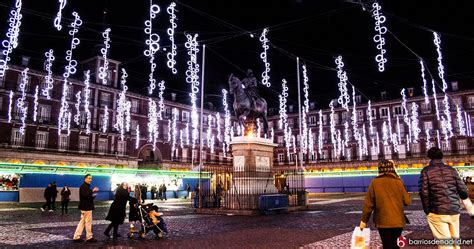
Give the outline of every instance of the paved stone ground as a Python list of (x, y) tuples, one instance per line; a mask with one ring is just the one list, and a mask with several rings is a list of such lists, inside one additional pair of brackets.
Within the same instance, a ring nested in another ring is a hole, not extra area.
[[(129, 239), (125, 237), (128, 230), (128, 222), (120, 227), (120, 232), (124, 237), (117, 239), (108, 239), (102, 234), (109, 221), (104, 221), (110, 202), (104, 202), (96, 203), (96, 209), (93, 214), (94, 220), (93, 231), (99, 242), (74, 244), (71, 239), (80, 216), (75, 203), (71, 203), (71, 208), (69, 216), (60, 216), (57, 212), (53, 214), (43, 213), (39, 210), (40, 204), (0, 204), (0, 247), (6, 248), (159, 248), (349, 248), (351, 234), (355, 226), (359, 223), (363, 198), (359, 195), (340, 195), (323, 195), (311, 198), (309, 209), (305, 211), (269, 216), (257, 216), (251, 217), (227, 215), (203, 215), (195, 214), (189, 202), (182, 200), (177, 201), (157, 202), (163, 212), (170, 231), (166, 239), (155, 240), (152, 232), (145, 240)], [(409, 207), (406, 212), (411, 224), (406, 227), (404, 234), (411, 239), (432, 238), (419, 200), (415, 197), (413, 205)], [(465, 239), (474, 239), (474, 220), (470, 219), (468, 215), (463, 213), (461, 217), (461, 236)], [(373, 248), (381, 247), (380, 238), (372, 226), (371, 244)]]

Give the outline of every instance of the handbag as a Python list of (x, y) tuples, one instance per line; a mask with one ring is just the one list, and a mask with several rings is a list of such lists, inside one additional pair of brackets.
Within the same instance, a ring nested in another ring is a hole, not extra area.
[(368, 228), (362, 229), (361, 230), (359, 226), (356, 226), (352, 234), (351, 241), (351, 249), (363, 249), (370, 248), (370, 229)]

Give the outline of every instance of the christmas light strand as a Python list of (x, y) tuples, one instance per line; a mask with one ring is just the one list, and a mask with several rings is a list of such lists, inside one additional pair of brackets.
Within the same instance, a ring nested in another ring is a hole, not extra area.
[(347, 111), (349, 111), (348, 102), (349, 104), (350, 98), (348, 93), (347, 82), (348, 78), (346, 73), (343, 69), (344, 65), (342, 56), (338, 56), (335, 61), (335, 62), (337, 66), (337, 75), (339, 79), (338, 87), (339, 87), (340, 94), (337, 100), (338, 103)]
[(436, 87), (435, 82), (436, 81), (432, 80), (432, 89), (433, 95), (435, 106), (435, 110), (437, 118), (437, 120), (441, 120), (440, 116), (439, 107), (436, 91)]
[(223, 103), (225, 115), (224, 122), (224, 147), (225, 145), (223, 152), (225, 157), (227, 151), (228, 153), (230, 149), (231, 132), (230, 127), (231, 129), (231, 117), (227, 101), (227, 90), (223, 89), (222, 91), (223, 99)]
[(414, 101), (412, 104), (412, 110), (411, 123), (412, 127), (411, 127), (413, 138), (413, 143), (418, 143), (419, 137), (420, 132), (421, 134), (421, 130), (419, 126), (419, 122), (418, 107), (419, 107)]
[(45, 53), (46, 58), (45, 69), (47, 73), (44, 78), (46, 85), (45, 83), (45, 88), (42, 89), (42, 96), (45, 96), (49, 101), (51, 98), (50, 94), (53, 88), (53, 84), (54, 82), (53, 78), (52, 65), (55, 59), (53, 49), (50, 49), (49, 51)]
[(8, 24), (9, 28), (6, 34), (7, 39), (3, 40), (1, 44), (5, 48), (2, 52), (4, 58), (0, 58), (0, 78), (4, 77), (5, 73), (8, 68), (8, 64), (11, 59), (9, 55), (13, 52), (13, 49), (17, 48), (18, 44), (18, 39), (20, 31), (21, 22), (22, 16), (21, 12), (22, 6), (22, 0), (16, 0), (15, 5), (15, 9), (12, 9), (9, 14), (10, 16), (8, 20)]
[(103, 85), (107, 85), (108, 83), (108, 68), (109, 62), (107, 57), (109, 48), (110, 48), (110, 34), (111, 30), (112, 29), (108, 28), (102, 33), (102, 37), (104, 38), (104, 47), (100, 50), (102, 55), (103, 61), (104, 59), (103, 64), (99, 69), (98, 77), (101, 79)]
[(104, 110), (104, 114), (102, 122), (102, 131), (103, 133), (107, 133), (109, 121), (109, 113), (107, 105), (103, 106), (105, 107)]
[(25, 68), (21, 73), (21, 80), (20, 85), (21, 97), (17, 100), (17, 104), (16, 102), (18, 112), (22, 114), (21, 115), (20, 119), (22, 124), (19, 130), (19, 132), (23, 135), (25, 134), (26, 120), (28, 108), (28, 104), (24, 101), (26, 101), (26, 86), (28, 85), (29, 79), (28, 75), (29, 69), (30, 68)]
[(114, 126), (114, 128), (120, 132), (121, 141), (124, 141), (124, 137), (125, 131), (129, 131), (130, 123), (130, 116), (131, 102), (126, 100), (126, 93), (128, 89), (126, 83), (128, 75), (125, 69), (123, 67), (122, 69), (122, 73), (121, 80), (122, 90), (117, 101), (116, 118)]
[(177, 108), (173, 108), (172, 111), (172, 119), (171, 126), (172, 132), (171, 136), (172, 136), (171, 142), (171, 146), (172, 158), (175, 157), (176, 157), (177, 151), (177, 137), (178, 133), (177, 128), (177, 121), (179, 117), (179, 111)]
[(309, 145), (309, 136), (312, 134), (308, 134), (308, 127), (307, 116), (309, 112), (309, 85), (308, 83), (309, 79), (307, 75), (307, 72), (306, 65), (302, 65), (303, 85), (304, 100), (302, 109), (302, 138), (300, 138), (301, 145), (303, 154), (307, 154), (308, 149)]
[(438, 73), (439, 77), (442, 81), (442, 91), (445, 92), (447, 91), (448, 85), (445, 79), (445, 75), (443, 62), (442, 61), (443, 59), (441, 49), (441, 41), (440, 36), (437, 32), (433, 32), (434, 38), (434, 45), (435, 45), (438, 56), (437, 58), (438, 64)]
[(382, 36), (387, 32), (387, 28), (382, 25), (386, 22), (386, 17), (380, 12), (381, 8), (381, 6), (376, 2), (371, 6), (373, 7), (372, 14), (375, 20), (375, 30), (377, 33), (373, 38), (374, 42), (378, 45), (376, 45), (377, 50), (379, 50), (379, 54), (375, 57), (376, 62), (378, 62), (378, 68), (379, 72), (383, 72), (385, 69), (384, 65), (388, 61), (385, 57), (386, 49), (384, 49), (385, 42), (385, 38)]
[(37, 121), (38, 111), (38, 99), (39, 91), (39, 87), (38, 84), (35, 88), (34, 99), (33, 118), (34, 123), (35, 122)]
[(8, 114), (8, 123), (11, 123), (12, 117), (12, 107), (14, 94), (12, 90), (10, 90), (9, 97)]
[(459, 135), (462, 136), (466, 136), (466, 132), (465, 125), (461, 109), (458, 104), (457, 106), (456, 104), (457, 116), (457, 120), (459, 131)]
[(159, 106), (158, 116), (159, 120), (162, 120), (163, 114), (165, 111), (164, 96), (163, 96), (165, 88), (165, 83), (163, 80), (158, 83), (159, 92), (158, 99), (158, 108)]
[(170, 23), (171, 27), (167, 29), (167, 33), (169, 37), (169, 39), (171, 43), (171, 52), (167, 52), (167, 57), (168, 61), (167, 62), (167, 67), (171, 69), (173, 74), (177, 74), (177, 69), (175, 68), (176, 62), (175, 57), (177, 54), (177, 47), (175, 43), (174, 35), (175, 33), (175, 29), (177, 28), (177, 24), (176, 22), (177, 18), (175, 13), (176, 11), (176, 3), (174, 2), (173, 1), (167, 9), (167, 13), (169, 14), (170, 18)]
[(322, 110), (319, 110), (319, 124), (318, 141), (318, 151), (319, 155), (322, 155), (323, 139), (323, 123)]
[(333, 149), (336, 150), (337, 150), (337, 135), (335, 125), (335, 115), (334, 100), (333, 100), (329, 103), (330, 111), (331, 109), (330, 118), (330, 126), (331, 142), (333, 145)]
[(198, 77), (199, 69), (199, 65), (197, 62), (197, 56), (199, 51), (197, 39), (198, 35), (197, 34), (193, 35), (187, 34), (186, 36), (187, 40), (185, 46), (188, 51), (189, 59), (187, 63), (188, 67), (186, 74), (186, 82), (191, 84), (191, 91), (190, 95), (191, 99), (191, 119), (192, 133), (192, 137), (191, 141), (193, 150), (196, 146), (196, 142), (198, 139), (199, 132), (198, 131), (198, 122), (199, 116), (197, 112), (197, 108), (196, 103), (197, 99), (197, 95), (199, 92), (199, 75)]
[(54, 20), (54, 26), (59, 32), (62, 28), (61, 22), (62, 16), (62, 11), (65, 7), (67, 3), (67, 0), (59, 0), (59, 11), (58, 9), (57, 15)]
[(158, 135), (158, 120), (157, 107), (156, 102), (151, 99), (153, 98), (149, 98), (148, 101), (148, 125), (147, 123), (148, 131), (148, 142), (152, 142), (153, 150), (154, 151), (156, 150), (156, 146)]
[(368, 112), (367, 114), (369, 122), (369, 134), (371, 134), (371, 136), (374, 132), (373, 120), (372, 111), (371, 101), (369, 99), (368, 104)]
[(432, 147), (431, 139), (430, 134), (430, 129), (426, 129), (425, 131), (426, 139), (426, 145), (428, 149)]
[(217, 140), (220, 142), (222, 142), (221, 133), (220, 114), (217, 112), (215, 115), (216, 124), (217, 136)]
[(268, 28), (264, 28), (261, 35), (259, 39), (262, 44), (263, 51), (260, 55), (265, 67), (265, 69), (262, 73), (262, 84), (268, 87), (270, 87), (271, 86), (269, 73), (270, 71), (270, 63), (268, 62), (267, 51), (269, 48), (269, 40), (267, 37), (268, 32), (269, 32)]
[(81, 97), (81, 91), (78, 91), (75, 96), (76, 97), (76, 101), (75, 105), (76, 113), (74, 116), (74, 119), (73, 119), (76, 124), (76, 125), (80, 125), (80, 119), (81, 111), (80, 113)]
[(405, 92), (405, 88), (404, 87), (401, 91), (402, 101), (402, 106), (404, 121), (405, 124), (407, 125), (408, 129), (409, 140), (406, 142), (409, 143), (412, 137), (412, 126), (411, 121), (409, 117), (409, 112), (407, 106), (407, 100)]
[(209, 114), (208, 117), (208, 127), (206, 137), (207, 142), (207, 146), (210, 150), (210, 153), (214, 154), (214, 135), (212, 133), (212, 122), (213, 118), (211, 114)]
[(279, 95), (279, 129), (283, 129), (285, 125), (286, 123), (287, 125), (287, 112), (286, 107), (287, 103), (288, 91), (287, 81), (284, 79), (282, 79), (282, 94)]
[(87, 70), (85, 73), (85, 77), (84, 82), (85, 86), (84, 91), (84, 105), (83, 105), (86, 115), (86, 123), (85, 127), (86, 131), (86, 134), (90, 134), (91, 132), (90, 128), (91, 124), (91, 116), (92, 116), (89, 108), (90, 102), (90, 97), (91, 93), (90, 86), (90, 70)]
[(423, 86), (422, 88), (424, 96), (424, 100), (426, 104), (430, 104), (429, 103), (428, 86), (427, 83), (425, 76), (425, 69), (424, 64), (422, 59), (420, 59), (421, 75), (423, 82)]
[[(352, 124), (354, 139), (355, 139), (357, 143), (357, 147), (358, 147), (360, 151), (362, 149), (362, 145), (360, 144), (361, 140), (361, 135), (358, 128), (357, 119), (357, 114), (355, 96), (355, 89), (353, 85), (352, 87), (352, 99), (353, 103), (352, 114)], [(362, 154), (361, 152), (360, 154)]]
[(149, 58), (150, 68), (149, 80), (149, 84), (148, 93), (151, 95), (156, 87), (156, 81), (154, 78), (154, 72), (156, 68), (156, 63), (154, 62), (155, 58), (155, 54), (160, 48), (159, 42), (160, 38), (158, 34), (153, 32), (152, 27), (152, 23), (156, 16), (160, 12), (160, 8), (157, 4), (153, 4), (152, 0), (150, 1), (149, 19), (145, 21), (145, 26), (144, 33), (149, 36), (146, 40), (147, 49), (144, 50), (144, 55)]
[(140, 140), (140, 132), (139, 125), (137, 124), (135, 132), (136, 133), (135, 142), (135, 148), (137, 149), (139, 148)]

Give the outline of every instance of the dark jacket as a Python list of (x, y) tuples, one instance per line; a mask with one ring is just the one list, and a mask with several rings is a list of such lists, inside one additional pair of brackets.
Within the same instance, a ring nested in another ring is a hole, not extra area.
[(110, 207), (108, 214), (105, 219), (118, 224), (123, 224), (124, 220), (126, 216), (126, 205), (130, 198), (129, 194), (127, 189), (122, 189), (124, 188), (119, 187), (116, 192), (114, 200)]
[(87, 184), (85, 181), (80, 187), (79, 192), (79, 196), (80, 198), (78, 208), (83, 211), (87, 211), (94, 210), (94, 204), (93, 202), (95, 197), (91, 188), (90, 189), (90, 184)]
[(47, 201), (48, 200), (52, 199), (52, 187), (49, 186), (45, 188), (44, 193), (44, 197)]
[(468, 198), (468, 190), (458, 173), (453, 167), (446, 166), (441, 160), (431, 160), (429, 165), (424, 168), (421, 172), (419, 180), (419, 193), (422, 203), (424, 211), (427, 214), (432, 213), (442, 215), (452, 215), (459, 214), (461, 206), (460, 199), (464, 199)]
[(67, 201), (71, 200), (70, 199), (71, 192), (69, 188), (65, 189), (67, 188), (63, 188), (61, 191), (61, 200), (62, 202)]
[(57, 187), (57, 185), (56, 184), (52, 184), (51, 191), (51, 198), (56, 199), (57, 197), (58, 192)]
[(402, 181), (398, 176), (391, 174), (383, 174), (373, 179), (371, 182), (365, 197), (362, 216), (361, 220), (366, 223), (368, 222), (373, 211), (373, 219), (374, 223), (377, 228), (401, 228), (405, 227), (404, 206), (410, 205), (411, 203), (410, 197), (406, 190)]

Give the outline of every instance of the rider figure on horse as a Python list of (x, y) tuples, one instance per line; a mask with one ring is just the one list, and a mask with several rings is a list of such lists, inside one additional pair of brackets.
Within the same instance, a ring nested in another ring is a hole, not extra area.
[(244, 85), (245, 89), (245, 91), (249, 97), (250, 98), (252, 107), (256, 104), (255, 103), (260, 97), (258, 93), (257, 80), (253, 73), (254, 72), (250, 69), (248, 69), (246, 75), (247, 73), (247, 77), (242, 80), (242, 84)]

